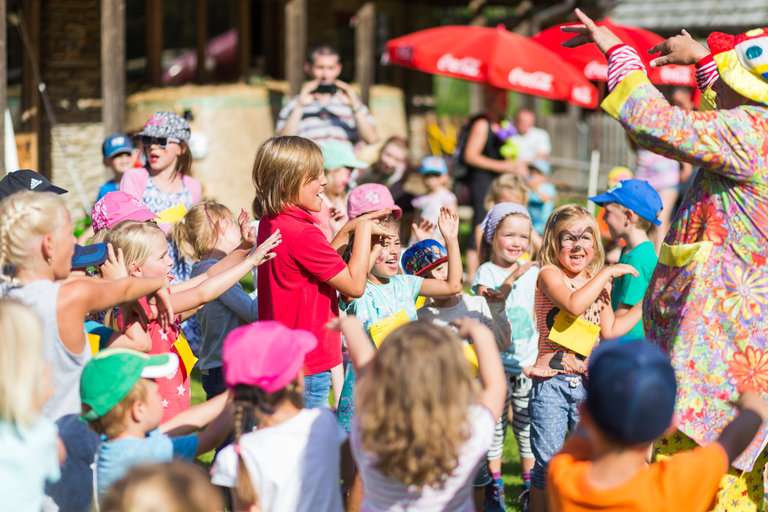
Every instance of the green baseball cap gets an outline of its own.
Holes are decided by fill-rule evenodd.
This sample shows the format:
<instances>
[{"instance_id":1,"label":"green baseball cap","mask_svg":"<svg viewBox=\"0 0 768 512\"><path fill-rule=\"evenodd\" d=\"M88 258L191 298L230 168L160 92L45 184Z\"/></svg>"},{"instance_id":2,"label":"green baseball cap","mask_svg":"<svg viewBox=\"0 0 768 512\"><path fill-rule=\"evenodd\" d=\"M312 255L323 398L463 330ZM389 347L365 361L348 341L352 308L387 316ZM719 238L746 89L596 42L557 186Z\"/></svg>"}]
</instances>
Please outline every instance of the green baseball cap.
<instances>
[{"instance_id":1,"label":"green baseball cap","mask_svg":"<svg viewBox=\"0 0 768 512\"><path fill-rule=\"evenodd\" d=\"M357 158L354 152L353 146L348 142L344 142L329 140L322 143L321 147L324 160L324 170L336 169L340 167L359 168L368 168L369 164Z\"/></svg>"},{"instance_id":2,"label":"green baseball cap","mask_svg":"<svg viewBox=\"0 0 768 512\"><path fill-rule=\"evenodd\" d=\"M82 402L90 406L91 410L79 417L85 421L94 420L106 414L122 400L131 390L140 378L158 378L170 376L175 372L178 366L178 357L171 353L155 355L149 355L134 350L121 348L109 348L99 352L86 364L81 377L80 393Z\"/></svg>"}]
</instances>

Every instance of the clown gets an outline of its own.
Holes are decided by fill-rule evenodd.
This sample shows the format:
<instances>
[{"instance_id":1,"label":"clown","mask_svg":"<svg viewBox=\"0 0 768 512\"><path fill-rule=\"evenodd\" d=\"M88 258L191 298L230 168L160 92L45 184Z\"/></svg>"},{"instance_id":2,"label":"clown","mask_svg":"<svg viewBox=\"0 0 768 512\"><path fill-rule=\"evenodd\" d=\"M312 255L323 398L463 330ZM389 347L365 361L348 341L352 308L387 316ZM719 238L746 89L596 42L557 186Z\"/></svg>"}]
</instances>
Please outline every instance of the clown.
<instances>
[{"instance_id":1,"label":"clown","mask_svg":"<svg viewBox=\"0 0 768 512\"><path fill-rule=\"evenodd\" d=\"M609 95L601 106L624 126L630 136L642 147L701 168L689 192L685 196L661 248L659 260L644 301L644 325L647 336L667 351L677 374L676 431L657 445L655 457L711 443L736 412L730 401L748 387L768 395L768 133L768 29L757 29L738 36L714 33L707 39L712 54L683 32L650 50L662 53L651 65L696 64L699 87L704 93L702 104L714 99L719 110L694 112L672 107L650 83L636 51L577 10L583 25L566 29L576 35L564 45L572 47L594 41L609 59ZM766 461L767 428L764 424L752 444L735 460L716 497L714 510L762 510L763 486L761 474Z\"/></svg>"}]
</instances>

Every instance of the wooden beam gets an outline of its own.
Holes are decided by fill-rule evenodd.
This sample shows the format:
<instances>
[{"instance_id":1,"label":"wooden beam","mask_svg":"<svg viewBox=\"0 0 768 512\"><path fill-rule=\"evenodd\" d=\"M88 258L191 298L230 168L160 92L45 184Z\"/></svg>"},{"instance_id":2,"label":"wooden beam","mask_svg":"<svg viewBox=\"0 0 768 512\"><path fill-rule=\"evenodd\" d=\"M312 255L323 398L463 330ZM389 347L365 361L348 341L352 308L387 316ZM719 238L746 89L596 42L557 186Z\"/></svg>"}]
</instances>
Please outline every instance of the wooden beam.
<instances>
[{"instance_id":1,"label":"wooden beam","mask_svg":"<svg viewBox=\"0 0 768 512\"><path fill-rule=\"evenodd\" d=\"M208 21L207 10L208 4L207 0L196 0L196 55L197 59L196 66L196 81L199 83L205 83L207 79L206 64L206 46L208 39Z\"/></svg>"},{"instance_id":2,"label":"wooden beam","mask_svg":"<svg viewBox=\"0 0 768 512\"><path fill-rule=\"evenodd\" d=\"M285 7L285 72L289 87L290 96L297 95L300 91L304 78L303 70L305 58L307 34L307 0L287 0Z\"/></svg>"},{"instance_id":3,"label":"wooden beam","mask_svg":"<svg viewBox=\"0 0 768 512\"><path fill-rule=\"evenodd\" d=\"M125 101L125 67L126 53L125 49L126 39L125 0L101 0L101 65L102 87L102 119L105 137L114 133L120 133L124 131L125 119L124 107Z\"/></svg>"},{"instance_id":4,"label":"wooden beam","mask_svg":"<svg viewBox=\"0 0 768 512\"><path fill-rule=\"evenodd\" d=\"M163 45L163 9L162 0L146 0L145 4L146 6L146 73L147 81L152 85L160 85L162 77L162 64L161 60Z\"/></svg>"},{"instance_id":5,"label":"wooden beam","mask_svg":"<svg viewBox=\"0 0 768 512\"><path fill-rule=\"evenodd\" d=\"M22 131L32 133L39 138L41 125L41 105L40 94L32 63L40 61L40 8L41 0L28 0L23 2L23 22L30 41L31 50L25 49L22 61L22 114L21 118L22 124ZM38 161L39 155L35 154L34 159Z\"/></svg>"},{"instance_id":6,"label":"wooden beam","mask_svg":"<svg viewBox=\"0 0 768 512\"><path fill-rule=\"evenodd\" d=\"M0 164L5 172L7 171L5 164L5 113L7 104L7 17L6 0L0 0Z\"/></svg>"},{"instance_id":7,"label":"wooden beam","mask_svg":"<svg viewBox=\"0 0 768 512\"><path fill-rule=\"evenodd\" d=\"M364 104L368 104L370 88L374 81L376 58L375 40L376 32L375 3L369 0L364 2L358 10L356 14L357 22L355 29L355 79L359 86L360 90L360 98Z\"/></svg>"},{"instance_id":8,"label":"wooden beam","mask_svg":"<svg viewBox=\"0 0 768 512\"><path fill-rule=\"evenodd\" d=\"M250 74L251 57L251 43L252 39L251 24L251 0L237 0L236 10L237 14L238 44L237 63L238 61L238 75L241 80L247 80Z\"/></svg>"}]
</instances>

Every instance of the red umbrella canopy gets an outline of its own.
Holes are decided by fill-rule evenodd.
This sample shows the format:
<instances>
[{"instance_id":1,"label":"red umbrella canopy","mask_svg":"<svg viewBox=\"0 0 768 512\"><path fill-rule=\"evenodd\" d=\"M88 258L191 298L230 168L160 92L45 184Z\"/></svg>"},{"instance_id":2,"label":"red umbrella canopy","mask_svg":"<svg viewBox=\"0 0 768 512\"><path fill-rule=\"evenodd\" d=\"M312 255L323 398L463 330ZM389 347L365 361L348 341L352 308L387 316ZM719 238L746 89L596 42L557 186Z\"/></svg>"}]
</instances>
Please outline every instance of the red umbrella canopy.
<instances>
[{"instance_id":1,"label":"red umbrella canopy","mask_svg":"<svg viewBox=\"0 0 768 512\"><path fill-rule=\"evenodd\" d=\"M488 83L495 86L533 95L566 101L587 108L594 108L597 103L597 90L580 72L554 53L522 36L507 31L501 26L496 28L469 26L443 26L413 33L389 41L384 59L388 62L435 74Z\"/></svg>"},{"instance_id":2,"label":"red umbrella canopy","mask_svg":"<svg viewBox=\"0 0 768 512\"><path fill-rule=\"evenodd\" d=\"M598 26L606 26L624 42L636 49L648 72L649 78L653 83L667 85L681 85L695 87L695 66L670 65L657 68L650 68L650 62L654 57L646 51L665 39L661 36L641 28L613 24L608 18L597 23ZM551 50L583 72L589 80L607 81L607 60L594 44L585 45L573 49L563 47L561 43L571 38L573 34L562 32L561 27L574 24L564 24L548 28L530 38Z\"/></svg>"}]
</instances>

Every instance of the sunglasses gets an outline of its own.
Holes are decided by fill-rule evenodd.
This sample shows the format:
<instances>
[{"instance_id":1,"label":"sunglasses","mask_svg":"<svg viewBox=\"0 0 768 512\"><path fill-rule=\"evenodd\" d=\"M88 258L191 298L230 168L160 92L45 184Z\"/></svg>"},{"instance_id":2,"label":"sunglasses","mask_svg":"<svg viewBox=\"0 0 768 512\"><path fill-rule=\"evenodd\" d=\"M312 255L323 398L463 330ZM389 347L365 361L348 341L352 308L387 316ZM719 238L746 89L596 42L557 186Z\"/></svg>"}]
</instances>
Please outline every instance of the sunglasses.
<instances>
[{"instance_id":1,"label":"sunglasses","mask_svg":"<svg viewBox=\"0 0 768 512\"><path fill-rule=\"evenodd\" d=\"M155 145L162 149L165 149L169 143L177 143L180 141L178 139L170 137L162 137L140 136L139 140L142 146L147 148Z\"/></svg>"}]
</instances>

